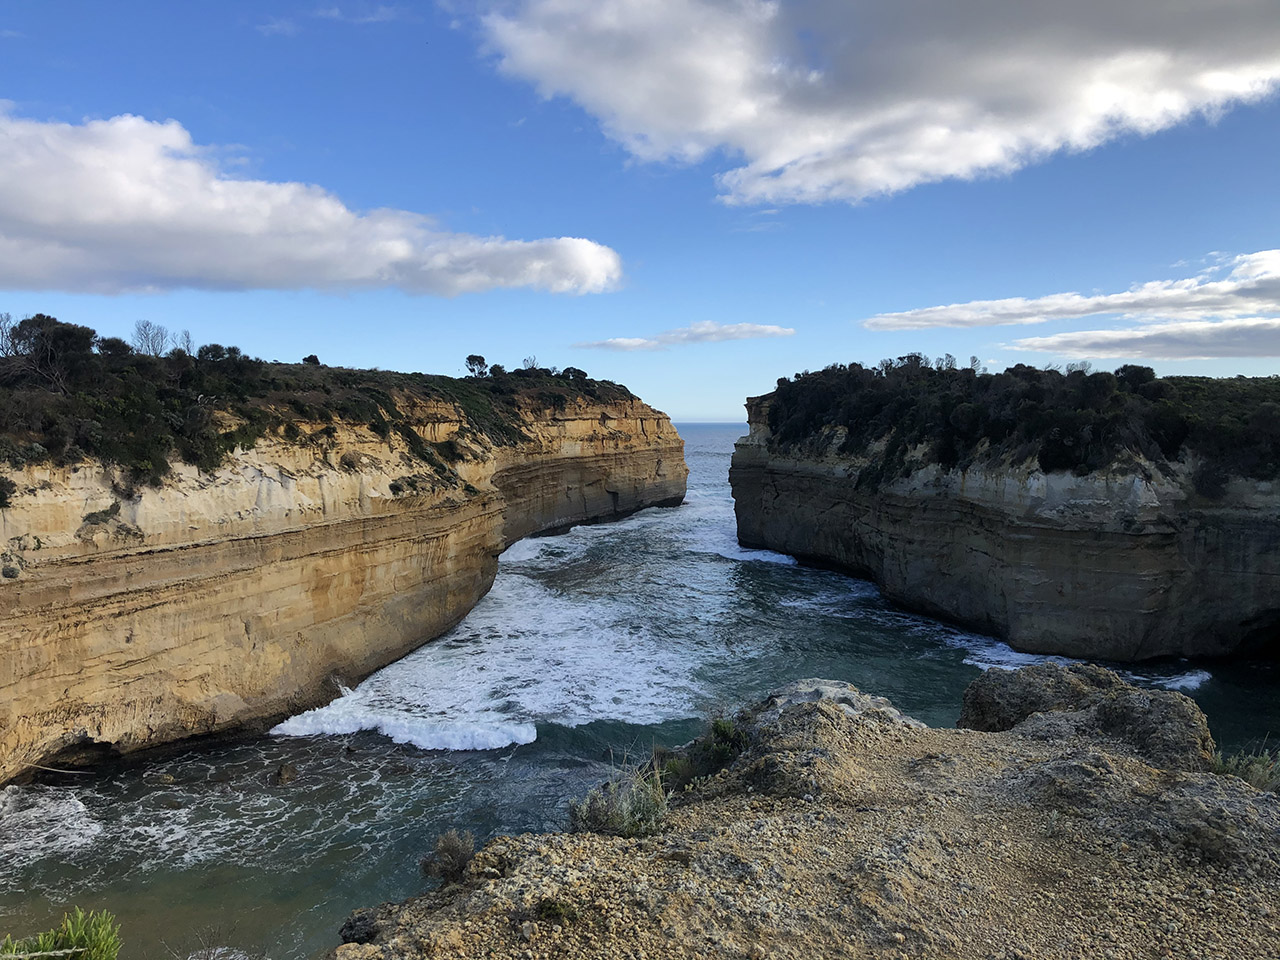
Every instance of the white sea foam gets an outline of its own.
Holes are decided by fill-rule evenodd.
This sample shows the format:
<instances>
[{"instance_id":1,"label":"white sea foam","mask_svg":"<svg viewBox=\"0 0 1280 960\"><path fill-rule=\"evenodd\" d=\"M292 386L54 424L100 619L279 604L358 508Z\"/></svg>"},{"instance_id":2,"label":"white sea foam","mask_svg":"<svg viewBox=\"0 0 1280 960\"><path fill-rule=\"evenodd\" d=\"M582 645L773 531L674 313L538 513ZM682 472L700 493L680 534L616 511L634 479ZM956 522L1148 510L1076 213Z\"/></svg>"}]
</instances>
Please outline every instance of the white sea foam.
<instances>
[{"instance_id":1,"label":"white sea foam","mask_svg":"<svg viewBox=\"0 0 1280 960\"><path fill-rule=\"evenodd\" d=\"M1188 672L1170 677L1147 677L1134 674L1130 674L1130 678L1140 682L1178 691L1188 691L1197 689L1212 678L1212 673L1202 669L1196 669Z\"/></svg>"},{"instance_id":2,"label":"white sea foam","mask_svg":"<svg viewBox=\"0 0 1280 960\"><path fill-rule=\"evenodd\" d=\"M65 857L93 844L103 829L83 802L69 789L50 787L12 785L0 790L0 863L13 867L47 857ZM0 889L4 886L3 875L6 871L0 870Z\"/></svg>"},{"instance_id":3,"label":"white sea foam","mask_svg":"<svg viewBox=\"0 0 1280 960\"><path fill-rule=\"evenodd\" d=\"M700 691L692 676L698 658L665 642L659 624L639 624L627 599L601 607L593 595L579 596L550 589L512 569L502 574L491 593L452 632L367 679L354 691L322 707L286 720L271 732L284 736L331 735L373 730L425 749L475 750L533 742L538 721L574 726L600 719L620 719L635 723L654 723L690 715Z\"/></svg>"}]
</instances>

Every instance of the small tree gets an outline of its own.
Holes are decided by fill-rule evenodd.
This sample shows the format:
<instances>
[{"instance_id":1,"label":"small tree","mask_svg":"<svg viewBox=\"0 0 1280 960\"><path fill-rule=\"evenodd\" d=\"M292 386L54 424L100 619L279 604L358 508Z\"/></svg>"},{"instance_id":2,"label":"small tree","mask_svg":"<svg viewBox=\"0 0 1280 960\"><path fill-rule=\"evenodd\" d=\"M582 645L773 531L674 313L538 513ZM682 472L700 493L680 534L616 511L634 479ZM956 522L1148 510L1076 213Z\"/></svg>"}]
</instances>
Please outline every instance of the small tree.
<instances>
[{"instance_id":1,"label":"small tree","mask_svg":"<svg viewBox=\"0 0 1280 960\"><path fill-rule=\"evenodd\" d=\"M473 354L466 357L465 363L470 375L474 377L484 377L488 372L488 365L483 355Z\"/></svg>"},{"instance_id":2,"label":"small tree","mask_svg":"<svg viewBox=\"0 0 1280 960\"><path fill-rule=\"evenodd\" d=\"M320 360L316 354L312 354L304 357L301 361L305 364L314 365L320 365Z\"/></svg>"},{"instance_id":3,"label":"small tree","mask_svg":"<svg viewBox=\"0 0 1280 960\"><path fill-rule=\"evenodd\" d=\"M162 356L167 352L171 340L169 332L164 326L145 320L138 320L135 324L132 341L135 350L139 353L154 356Z\"/></svg>"}]
</instances>

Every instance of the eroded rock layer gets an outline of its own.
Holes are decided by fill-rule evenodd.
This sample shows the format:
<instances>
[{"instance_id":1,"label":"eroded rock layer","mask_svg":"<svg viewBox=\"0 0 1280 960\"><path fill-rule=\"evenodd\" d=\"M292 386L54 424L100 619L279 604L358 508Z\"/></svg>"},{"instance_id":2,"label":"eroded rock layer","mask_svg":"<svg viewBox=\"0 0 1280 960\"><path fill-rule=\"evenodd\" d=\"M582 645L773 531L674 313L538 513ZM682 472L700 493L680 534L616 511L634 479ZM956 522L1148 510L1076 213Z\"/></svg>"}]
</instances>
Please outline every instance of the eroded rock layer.
<instances>
[{"instance_id":1,"label":"eroded rock layer","mask_svg":"<svg viewBox=\"0 0 1280 960\"><path fill-rule=\"evenodd\" d=\"M1280 494L1271 483L1233 479L1222 498L1209 500L1195 493L1189 464L1173 464L1173 474L1118 467L1084 476L1043 472L1034 467L972 466L965 470L928 466L886 482L859 483L863 471L876 467L874 455L851 457L840 454L838 434L802 452L778 450L770 440L766 396L749 400L750 433L737 444L730 473L740 542L835 566L873 580L894 602L1001 637L1024 651L1128 661L1165 656L1219 656L1244 652L1275 652L1280 634Z\"/></svg>"},{"instance_id":2,"label":"eroded rock layer","mask_svg":"<svg viewBox=\"0 0 1280 960\"><path fill-rule=\"evenodd\" d=\"M846 683L815 680L796 682L733 719L743 752L671 798L671 810L656 835L628 839L591 833L500 836L484 846L453 883L402 903L358 911L343 926L333 960L416 960L420 958L795 958L918 960L1142 960L1172 956L1240 960L1274 956L1280 929L1280 801L1237 778L1206 772L1212 745L1202 713L1181 694L1136 689L1110 674L1048 666L1012 674L993 670L966 704L981 702L1011 720L1034 704L1045 708L1000 731L929 728ZM1129 735L1148 724L1164 732L1156 748Z\"/></svg>"},{"instance_id":3,"label":"eroded rock layer","mask_svg":"<svg viewBox=\"0 0 1280 960\"><path fill-rule=\"evenodd\" d=\"M603 404L579 400L560 410L526 409L522 442L500 447L469 428L462 412L450 404L401 401L426 443L451 443L454 463L409 448L398 433L384 439L362 425L316 425L315 443L264 437L252 450L238 451L213 475L179 464L163 487L126 491L116 471L94 461L63 467L42 464L7 473L18 487L9 509L0 510L4 576L0 583L0 783L49 758L68 760L96 749L128 752L191 736L262 724L331 699L338 691L450 628L489 590L501 551L519 537L683 501L686 476L682 442L666 416L637 400Z\"/></svg>"}]
</instances>

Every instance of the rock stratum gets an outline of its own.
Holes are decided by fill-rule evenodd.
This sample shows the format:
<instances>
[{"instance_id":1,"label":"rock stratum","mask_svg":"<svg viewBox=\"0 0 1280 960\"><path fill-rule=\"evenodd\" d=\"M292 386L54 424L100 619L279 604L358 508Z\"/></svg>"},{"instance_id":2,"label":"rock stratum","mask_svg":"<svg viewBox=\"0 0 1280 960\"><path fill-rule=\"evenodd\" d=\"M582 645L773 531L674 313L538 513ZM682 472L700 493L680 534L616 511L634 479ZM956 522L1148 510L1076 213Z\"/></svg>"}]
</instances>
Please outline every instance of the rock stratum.
<instances>
[{"instance_id":1,"label":"rock stratum","mask_svg":"<svg viewBox=\"0 0 1280 960\"><path fill-rule=\"evenodd\" d=\"M519 440L499 445L471 425L460 406L401 395L396 399L411 430L382 437L359 423L290 424L291 441L276 432L233 454L213 473L177 462L162 486L130 490L122 471L93 460L62 467L47 463L0 471L16 490L0 519L0 784L34 764L76 761L98 753L128 753L186 737L259 726L315 705L450 628L490 589L500 552L522 537L576 524L622 517L643 507L681 503L687 477L682 441L666 416L634 398L607 402L578 398L547 408L522 400ZM455 458L447 465L429 452L442 444Z\"/></svg>"},{"instance_id":2,"label":"rock stratum","mask_svg":"<svg viewBox=\"0 0 1280 960\"><path fill-rule=\"evenodd\" d=\"M1260 960L1275 956L1280 936L1280 800L1236 778L1207 772L1212 744L1202 713L1182 694L1137 689L1101 668L1049 664L1012 673L993 669L969 688L960 722L985 729L931 729L845 683L817 680L794 683L736 718L747 747L730 766L676 795L662 832L640 840L579 833L496 837L473 858L460 881L410 901L359 911L348 920L333 960L460 958L881 958L896 960L1122 960L1196 957L1205 960Z\"/></svg>"},{"instance_id":3,"label":"rock stratum","mask_svg":"<svg viewBox=\"0 0 1280 960\"><path fill-rule=\"evenodd\" d=\"M1274 482L1232 478L1221 497L1212 500L1196 494L1191 462L1160 470L1117 466L1084 475L1041 471L1033 461L1016 466L974 463L964 469L927 465L880 482L875 450L858 456L838 453L843 436L838 430L802 447L783 450L771 440L767 395L748 400L750 432L737 443L730 473L740 542L835 567L872 580L895 603L1002 638L1020 650L1129 662L1164 656L1274 655L1280 648L1280 494ZM876 482L859 483L864 470L876 472Z\"/></svg>"}]
</instances>

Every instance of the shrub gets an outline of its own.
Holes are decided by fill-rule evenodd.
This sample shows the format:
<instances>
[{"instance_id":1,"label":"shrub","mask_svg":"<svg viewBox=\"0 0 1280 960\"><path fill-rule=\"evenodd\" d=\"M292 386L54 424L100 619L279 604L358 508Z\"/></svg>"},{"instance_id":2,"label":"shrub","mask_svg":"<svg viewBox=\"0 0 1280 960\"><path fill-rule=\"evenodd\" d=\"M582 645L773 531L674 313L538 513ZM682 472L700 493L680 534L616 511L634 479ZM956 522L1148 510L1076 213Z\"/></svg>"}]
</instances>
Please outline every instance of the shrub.
<instances>
[{"instance_id":1,"label":"shrub","mask_svg":"<svg viewBox=\"0 0 1280 960\"><path fill-rule=\"evenodd\" d=\"M678 791L698 780L715 774L731 765L749 746L747 734L729 718L720 717L713 720L709 731L684 751L668 759L663 766L663 776L669 791Z\"/></svg>"},{"instance_id":2,"label":"shrub","mask_svg":"<svg viewBox=\"0 0 1280 960\"><path fill-rule=\"evenodd\" d=\"M579 916L577 908L572 904L555 898L545 897L539 901L534 910L534 916L541 921L554 924L566 925L577 920Z\"/></svg>"},{"instance_id":3,"label":"shrub","mask_svg":"<svg viewBox=\"0 0 1280 960\"><path fill-rule=\"evenodd\" d=\"M11 479L7 477L0 477L0 509L6 508L10 506L17 489L16 483Z\"/></svg>"},{"instance_id":4,"label":"shrub","mask_svg":"<svg viewBox=\"0 0 1280 960\"><path fill-rule=\"evenodd\" d=\"M460 831L451 829L437 837L433 852L422 858L420 865L423 874L428 877L441 879L446 883L455 883L462 880L474 855L474 836L468 831Z\"/></svg>"},{"instance_id":5,"label":"shrub","mask_svg":"<svg viewBox=\"0 0 1280 960\"><path fill-rule=\"evenodd\" d=\"M106 912L86 912L78 908L65 916L60 926L54 930L16 941L7 936L0 946L0 956L48 953L56 951L76 951L62 954L75 960L116 960L122 945L119 935L119 928L113 916Z\"/></svg>"},{"instance_id":6,"label":"shrub","mask_svg":"<svg viewBox=\"0 0 1280 960\"><path fill-rule=\"evenodd\" d=\"M645 768L626 768L602 785L592 789L582 801L571 801L569 807L570 831L575 832L590 832L628 838L654 835L661 829L668 812L667 798L660 773L650 766Z\"/></svg>"},{"instance_id":7,"label":"shrub","mask_svg":"<svg viewBox=\"0 0 1280 960\"><path fill-rule=\"evenodd\" d=\"M1212 771L1221 775L1232 775L1244 780L1260 790L1280 793L1280 748L1268 750L1265 746L1251 753L1240 752L1226 757L1219 751L1214 753Z\"/></svg>"},{"instance_id":8,"label":"shrub","mask_svg":"<svg viewBox=\"0 0 1280 960\"><path fill-rule=\"evenodd\" d=\"M859 485L888 483L922 463L967 464L979 457L990 461L1037 462L1043 471L1071 471L1082 475L1141 456L1159 465L1193 451L1209 468L1195 483L1203 496L1221 496L1219 477L1240 476L1269 481L1280 477L1280 378L1156 377L1150 368L1126 365L1113 374L1076 368L1065 373L1018 364L996 374L910 354L869 368L857 363L841 364L779 380L768 408L773 447L784 451L812 443L827 443L842 435L841 452L856 455L873 453L880 470L859 474Z\"/></svg>"}]
</instances>

